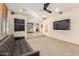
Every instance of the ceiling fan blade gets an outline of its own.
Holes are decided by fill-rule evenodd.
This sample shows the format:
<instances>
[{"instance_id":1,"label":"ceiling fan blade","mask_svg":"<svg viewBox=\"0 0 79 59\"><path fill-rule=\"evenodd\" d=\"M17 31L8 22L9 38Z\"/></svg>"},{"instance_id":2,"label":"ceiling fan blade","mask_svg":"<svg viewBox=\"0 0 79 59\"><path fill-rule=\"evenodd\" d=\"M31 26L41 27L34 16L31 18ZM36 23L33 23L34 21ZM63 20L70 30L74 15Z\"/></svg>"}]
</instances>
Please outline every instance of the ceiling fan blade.
<instances>
[{"instance_id":1,"label":"ceiling fan blade","mask_svg":"<svg viewBox=\"0 0 79 59\"><path fill-rule=\"evenodd\" d=\"M51 13L53 12L49 10L45 10L49 13Z\"/></svg>"},{"instance_id":2,"label":"ceiling fan blade","mask_svg":"<svg viewBox=\"0 0 79 59\"><path fill-rule=\"evenodd\" d=\"M50 3L45 3L44 6L44 10L46 10Z\"/></svg>"},{"instance_id":3,"label":"ceiling fan blade","mask_svg":"<svg viewBox=\"0 0 79 59\"><path fill-rule=\"evenodd\" d=\"M43 10L49 12L47 13L52 13L52 11L48 10L47 11L47 7L48 7L50 3L45 3L43 9Z\"/></svg>"}]
</instances>

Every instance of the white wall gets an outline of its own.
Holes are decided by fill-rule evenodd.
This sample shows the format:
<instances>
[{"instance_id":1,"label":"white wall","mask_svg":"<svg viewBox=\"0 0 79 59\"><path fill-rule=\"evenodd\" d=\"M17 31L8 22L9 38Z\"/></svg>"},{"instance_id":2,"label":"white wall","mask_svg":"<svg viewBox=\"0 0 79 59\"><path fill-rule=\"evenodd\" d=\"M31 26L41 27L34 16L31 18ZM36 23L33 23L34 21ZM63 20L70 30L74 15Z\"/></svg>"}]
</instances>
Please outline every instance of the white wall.
<instances>
[{"instance_id":1,"label":"white wall","mask_svg":"<svg viewBox=\"0 0 79 59\"><path fill-rule=\"evenodd\" d=\"M43 33L47 36L61 40L73 43L78 44L79 44L79 7L77 8L75 8L65 13L54 16L47 18L43 23L44 28L43 26ZM72 29L68 30L53 30L53 22L56 21L60 20L64 20L65 19L70 19L70 28ZM48 25L48 32L46 32L44 31L45 29L45 25Z\"/></svg>"},{"instance_id":2,"label":"white wall","mask_svg":"<svg viewBox=\"0 0 79 59\"><path fill-rule=\"evenodd\" d=\"M14 34L15 37L21 36L25 36L26 39L27 37L27 17L23 15L19 14L13 14L15 15L8 14L8 33L10 34ZM14 29L14 18L20 19L24 19L25 21L25 31L19 31L15 32Z\"/></svg>"}]
</instances>

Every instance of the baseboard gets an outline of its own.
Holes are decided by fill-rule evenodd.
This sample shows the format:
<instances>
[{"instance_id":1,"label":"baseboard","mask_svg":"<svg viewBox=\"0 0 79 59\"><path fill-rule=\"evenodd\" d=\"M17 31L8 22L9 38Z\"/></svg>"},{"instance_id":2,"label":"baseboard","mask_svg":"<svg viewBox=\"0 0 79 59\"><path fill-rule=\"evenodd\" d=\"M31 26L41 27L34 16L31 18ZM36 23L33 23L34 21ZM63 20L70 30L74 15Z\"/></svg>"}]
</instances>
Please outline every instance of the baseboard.
<instances>
[{"instance_id":1,"label":"baseboard","mask_svg":"<svg viewBox=\"0 0 79 59\"><path fill-rule=\"evenodd\" d=\"M45 36L50 38L53 39L60 41L67 43L74 45L79 46L79 44L78 44L71 42L59 39L52 37L45 35Z\"/></svg>"}]
</instances>

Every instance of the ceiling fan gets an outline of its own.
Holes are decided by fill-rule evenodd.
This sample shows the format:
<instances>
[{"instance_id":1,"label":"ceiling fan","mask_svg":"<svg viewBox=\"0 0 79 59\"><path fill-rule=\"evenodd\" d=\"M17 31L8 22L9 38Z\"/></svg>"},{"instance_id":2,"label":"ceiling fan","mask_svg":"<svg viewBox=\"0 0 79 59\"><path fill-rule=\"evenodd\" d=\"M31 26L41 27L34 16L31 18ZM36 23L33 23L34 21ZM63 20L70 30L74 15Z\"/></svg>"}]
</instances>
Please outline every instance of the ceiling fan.
<instances>
[{"instance_id":1,"label":"ceiling fan","mask_svg":"<svg viewBox=\"0 0 79 59\"><path fill-rule=\"evenodd\" d=\"M49 3L45 3L43 9L43 10L49 12L47 13L51 13L53 12L47 9L47 7L51 4Z\"/></svg>"}]
</instances>

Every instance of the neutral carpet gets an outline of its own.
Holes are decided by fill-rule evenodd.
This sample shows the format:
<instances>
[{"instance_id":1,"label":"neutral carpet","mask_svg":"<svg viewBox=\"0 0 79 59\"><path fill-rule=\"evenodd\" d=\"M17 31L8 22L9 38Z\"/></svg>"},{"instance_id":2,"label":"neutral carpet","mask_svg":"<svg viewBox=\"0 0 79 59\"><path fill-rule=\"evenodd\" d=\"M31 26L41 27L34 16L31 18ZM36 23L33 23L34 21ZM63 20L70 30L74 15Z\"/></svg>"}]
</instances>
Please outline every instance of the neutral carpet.
<instances>
[{"instance_id":1,"label":"neutral carpet","mask_svg":"<svg viewBox=\"0 0 79 59\"><path fill-rule=\"evenodd\" d=\"M40 55L43 56L79 56L79 46L77 45L65 42L64 42L60 40L55 39L47 37L41 34L37 33L35 34L31 34L31 35L28 40L27 40L31 47L35 50L39 50L40 51ZM35 38L35 36L36 36L36 37Z\"/></svg>"}]
</instances>

